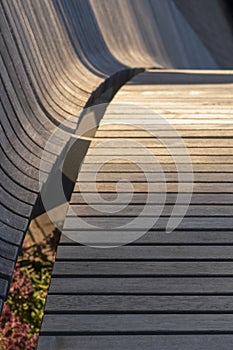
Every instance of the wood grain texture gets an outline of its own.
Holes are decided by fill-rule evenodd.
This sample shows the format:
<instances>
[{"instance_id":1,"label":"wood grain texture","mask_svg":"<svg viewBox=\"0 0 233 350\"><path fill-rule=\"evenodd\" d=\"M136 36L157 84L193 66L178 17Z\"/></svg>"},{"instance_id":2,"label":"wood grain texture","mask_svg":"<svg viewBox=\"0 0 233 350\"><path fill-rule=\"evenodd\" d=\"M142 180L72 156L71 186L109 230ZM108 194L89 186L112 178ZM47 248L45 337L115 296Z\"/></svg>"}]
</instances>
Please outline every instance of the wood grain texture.
<instances>
[{"instance_id":1,"label":"wood grain texture","mask_svg":"<svg viewBox=\"0 0 233 350\"><path fill-rule=\"evenodd\" d=\"M139 350L143 349L146 350L150 350L155 348L159 350L168 350L166 349L183 350L187 349L194 350L198 349L201 350L206 350L208 347L212 350L217 350L220 348L224 350L231 349L233 342L233 335L212 335L214 334L202 335L196 334L194 335L124 335L90 336L54 336L44 336L39 338L39 349L44 350L71 350L75 348L86 350L107 350L110 348L114 350L118 350L120 348L126 350L130 350L134 349Z\"/></svg>"},{"instance_id":2,"label":"wood grain texture","mask_svg":"<svg viewBox=\"0 0 233 350\"><path fill-rule=\"evenodd\" d=\"M0 256L10 262L16 259L30 221L34 214L40 189L39 182L39 176L43 176L45 181L55 165L64 146L64 141L68 132L73 133L77 126L79 114L91 98L92 103L99 97L104 90L113 87L112 94L126 81L136 73L135 64L128 65L115 59L103 41L89 4L71 2L68 6L58 1L54 3L32 3L26 0L24 3L10 2L3 0L0 5L1 47L0 65L1 77L0 87L1 93L1 104L0 108L1 118L1 154L1 189L0 193L1 207ZM9 271L6 264L1 263L1 272L10 278L13 270ZM59 133L53 140L48 140L60 123L64 124ZM66 22L69 17L73 27L72 34L68 30ZM74 11L79 17L78 22L74 23ZM89 41L97 42L94 48L89 46ZM110 92L105 98L106 102L112 97ZM90 26L86 28L86 18ZM8 297L5 291L4 298ZM76 52L82 52L81 56ZM40 161L43 154L43 162Z\"/></svg>"},{"instance_id":3,"label":"wood grain texture","mask_svg":"<svg viewBox=\"0 0 233 350\"><path fill-rule=\"evenodd\" d=\"M7 296L15 262L31 219L41 211L39 200L39 176L44 177L42 191L47 192L51 182L51 174L56 173L67 135L72 134L82 121L79 116L84 107L99 102L109 102L120 87L128 81L115 97L102 119L96 134L92 132L93 142L85 141L86 149L79 152L86 156L81 171L84 177L85 192L90 194L90 204L97 203L97 210L87 206L76 182L58 251L44 317L38 349L144 349L209 349L232 349L232 336L223 333L232 333L233 248L232 231L233 222L232 207L233 158L232 95L233 72L224 70L231 68L232 46L230 38L230 26L220 2L214 1L206 17L206 4L176 0L123 2L119 1L67 1L39 2L27 0L20 2L3 0L0 5L1 47L0 64L1 120L0 265L0 311ZM146 146L162 165L166 177L168 192L164 210L157 224L145 235L128 246L101 250L83 246L70 239L75 228L73 211L100 228L92 231L83 224L79 226L80 234L85 235L88 244L101 229L102 240L112 241L111 233L122 234L117 226L138 215L147 198L147 184L137 165L141 164L153 173L151 161L137 146L126 150L127 138L137 141ZM173 142L173 150L177 163L183 164L183 153L179 145L179 135L183 138L193 163L195 184L191 203L186 216L172 235L165 235L165 229L179 190L175 164L167 149L151 136L151 131L157 131L164 142ZM107 215L101 213L101 205L94 195L92 176L95 165L102 163L106 156L120 158L106 163L101 170L97 183L100 194L107 200L110 210L115 195L117 181L125 176L135 186L131 204L119 214ZM131 232L125 232L128 238L146 225L149 218L154 216L155 204L161 204L162 181L158 172L153 182L158 201L152 205L142 224L133 226ZM179 132L176 137L166 129L168 122ZM53 141L49 140L61 122L63 126ZM101 147L101 142L113 141L112 147ZM124 113L119 107L121 102L129 104ZM147 68L149 70L129 81L137 73ZM113 142L121 138L121 147L115 147ZM184 193L190 190L189 181L185 182ZM200 16L191 16L193 5ZM131 157L131 161L121 159L122 154ZM157 122L158 114L166 123ZM117 227L113 231L108 226Z\"/></svg>"},{"instance_id":4,"label":"wood grain texture","mask_svg":"<svg viewBox=\"0 0 233 350\"><path fill-rule=\"evenodd\" d=\"M190 296L184 295L180 296L170 295L155 295L129 295L131 296L123 295L61 295L57 294L55 295L49 295L47 299L46 310L46 314L58 313L57 306L59 303L59 313L76 313L78 314L87 312L92 313L101 313L106 312L125 313L129 312L134 313L169 313L180 313L189 312L198 313L213 312L232 313L233 301L232 296L205 296L201 295L197 296Z\"/></svg>"},{"instance_id":5,"label":"wood grain texture","mask_svg":"<svg viewBox=\"0 0 233 350\"><path fill-rule=\"evenodd\" d=\"M58 246L57 259L74 260L91 260L95 259L102 260L130 260L128 259L137 260L142 260L146 259L150 260L157 259L196 259L194 260L203 259L233 259L233 246L227 246L215 245L207 246L191 245L193 246L185 245L173 245L169 246L169 242L167 246L157 246L156 244L153 246L136 245L138 246L129 245L116 248L103 249L93 249L92 247L84 246ZM170 234L171 238L172 240L172 234Z\"/></svg>"},{"instance_id":6,"label":"wood grain texture","mask_svg":"<svg viewBox=\"0 0 233 350\"><path fill-rule=\"evenodd\" d=\"M227 315L222 316L221 314L209 315L196 314L170 315L148 315L141 314L139 318L138 315L110 315L106 314L100 315L69 315L63 314L62 318L58 315L45 315L41 333L45 332L47 334L53 333L58 334L61 332L71 334L109 334L124 334L131 333L141 334L162 333L171 334L175 332L192 333L206 333L210 332L214 333L223 332L232 333L233 331L232 327L233 315Z\"/></svg>"},{"instance_id":7,"label":"wood grain texture","mask_svg":"<svg viewBox=\"0 0 233 350\"><path fill-rule=\"evenodd\" d=\"M68 334L76 339L91 335L97 349L105 346L104 336L108 335L108 341L114 336L119 339L118 346L131 349L139 344L141 349L152 349L155 345L149 342L152 333L154 337L169 334L166 343L156 342L156 349L186 349L188 336L190 340L189 348L196 347L214 348L219 341L215 338L193 338L193 334L198 337L210 337L217 334L232 333L231 327L232 303L231 299L233 270L232 261L232 200L231 187L232 179L231 162L232 144L230 140L232 115L227 118L224 130L228 130L225 139L221 130L218 140L215 135L219 124L209 125L208 113L200 114L200 132L195 138L190 133L190 128L184 127L182 132L192 158L194 171L194 187L190 205L182 221L172 234L165 234L166 225L176 201L178 189L178 177L172 160L169 156L167 149L147 134L144 139L138 130L124 133L123 128L109 126L106 133L104 123L105 119L111 122L129 116L132 121L144 118L144 111L139 108L146 103L143 96L138 109L127 111L126 115L121 115L118 103L130 101L140 94L140 79L144 82L143 91L152 93L145 96L155 110L162 107L153 103L156 91L161 87L161 91L164 107L172 102L174 121L170 118L172 125L177 126L174 120L185 120L179 102L176 107L175 96L179 96L178 101L185 101L188 91L204 91L201 85L191 85L182 96L182 86L166 85L166 92L174 93L170 99L169 94L163 95L163 85L146 85L146 78L154 80L146 73L137 77L119 91L106 113L86 156L80 172L81 180L77 181L66 217L52 277L39 344L43 350L43 342L53 337L55 346L69 347ZM143 209L146 202L148 183L143 172L137 165L142 163L150 173L151 163L147 163L140 147L126 148L128 135L150 149L162 165L166 178L168 191L164 208L157 222L150 231L129 245L115 248L97 249L98 245L111 246L116 238L115 245L122 243L120 237L126 237L130 240L141 228L146 227L148 219L156 216L156 211L163 202L163 196L159 189L162 185L160 172L156 173L150 183L155 186L157 193L156 201L150 204L141 224L135 223L131 231L118 227L137 217ZM131 182L134 191L130 204L127 204L126 189L120 192L122 198L116 205L117 183L121 178ZM101 197L97 197L94 191L93 167L107 157L116 157L118 154L119 159L104 164L97 176L96 186ZM113 140L111 147L101 147L101 143L111 139L113 135L122 139L122 148L115 145ZM217 89L221 90L222 85L214 88L210 85L205 90L205 98L212 104L210 96L217 96ZM189 106L193 119L201 102L190 97ZM133 344L129 337L133 334L143 340ZM127 155L131 161L122 161L121 154ZM77 231L76 216L81 219ZM122 203L126 206L114 213L114 209L121 208ZM179 155L180 149L174 148L175 154ZM226 349L230 349L230 343L225 342ZM220 119L225 119L225 115L218 115ZM88 193L89 202L84 199ZM230 94L232 86L227 87ZM92 229L86 223L94 225ZM88 246L80 245L80 241ZM149 118L152 123L152 114Z\"/></svg>"},{"instance_id":8,"label":"wood grain texture","mask_svg":"<svg viewBox=\"0 0 233 350\"><path fill-rule=\"evenodd\" d=\"M174 295L179 294L181 295L186 294L190 295L209 294L221 294L223 295L232 293L233 284L232 277L213 277L207 278L203 277L189 277L185 278L179 277L160 277L156 278L150 277L128 277L115 277L105 278L99 277L93 278L79 277L77 278L53 278L50 287L50 294L105 294L109 295L113 294L126 294L130 295L141 294L149 295L166 294Z\"/></svg>"}]
</instances>

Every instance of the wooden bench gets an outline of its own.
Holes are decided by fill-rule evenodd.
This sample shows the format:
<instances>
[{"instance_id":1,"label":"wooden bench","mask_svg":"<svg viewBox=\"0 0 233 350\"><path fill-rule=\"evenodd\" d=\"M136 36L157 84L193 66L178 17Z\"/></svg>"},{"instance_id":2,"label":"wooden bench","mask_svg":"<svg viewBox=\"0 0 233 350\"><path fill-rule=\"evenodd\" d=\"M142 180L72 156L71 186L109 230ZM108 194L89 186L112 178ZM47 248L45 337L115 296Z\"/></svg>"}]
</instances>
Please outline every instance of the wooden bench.
<instances>
[{"instance_id":1,"label":"wooden bench","mask_svg":"<svg viewBox=\"0 0 233 350\"><path fill-rule=\"evenodd\" d=\"M215 71L166 71L141 73L122 87L109 105L85 158L80 171L81 179L76 183L71 199L58 249L44 315L38 349L118 349L204 349L230 349L233 343L232 312L233 299L231 291L233 286L232 273L233 239L232 235L233 217L232 177L233 165L231 96L233 89L233 72ZM166 234L166 226L177 200L178 186L177 169L167 149L166 140L171 135L165 125L157 124L158 116L165 117L183 138L191 157L194 174L194 185L192 199L185 216L173 233ZM149 155L143 155L143 147L127 148L130 139L148 148L163 167L167 182L167 197L159 219L145 235L140 234L139 226L135 224L134 229L124 228L126 223L136 219L147 202L147 184L145 175L139 166L152 170L152 165L148 164ZM113 202L122 190L117 190L117 181L127 179L134 187L134 194L131 203L117 213L107 213L112 206L121 205L122 201ZM158 172L149 176L158 194L141 222L146 227L162 202L163 186L162 174ZM104 210L95 194L92 175L98 162L102 166L97 178L97 188L104 199L109 201ZM146 121L152 130L164 129L163 134L165 146L146 129ZM173 147L172 154L184 154L181 148ZM82 197L89 193L89 203ZM131 244L121 246L127 238ZM92 224L93 228L87 228L86 222ZM77 216L82 219L77 227ZM179 207L186 204L182 202Z\"/></svg>"},{"instance_id":2,"label":"wooden bench","mask_svg":"<svg viewBox=\"0 0 233 350\"><path fill-rule=\"evenodd\" d=\"M113 1L69 1L57 0L53 2L41 1L11 1L3 0L0 5L1 35L1 178L0 271L0 309L7 296L14 267L18 254L31 219L43 211L39 198L39 172L49 175L62 151L59 140L52 145L49 152L44 152L46 142L60 124L65 122L65 129L61 132L60 137L67 132L73 133L77 126L77 116L84 107L92 105L104 98L104 102L109 102L120 87L138 73L147 68L192 68L225 69L231 67L231 59L233 52L230 26L224 12L224 1L208 0L208 10L212 16L208 22L205 18L205 9L201 2L176 0L172 1L136 1L133 5L129 2ZM200 16L191 17L190 12L193 5ZM146 82L138 81L139 86L149 82L151 75L146 75ZM42 170L41 161L42 152L45 158ZM219 35L219 27L224 36Z\"/></svg>"}]
</instances>

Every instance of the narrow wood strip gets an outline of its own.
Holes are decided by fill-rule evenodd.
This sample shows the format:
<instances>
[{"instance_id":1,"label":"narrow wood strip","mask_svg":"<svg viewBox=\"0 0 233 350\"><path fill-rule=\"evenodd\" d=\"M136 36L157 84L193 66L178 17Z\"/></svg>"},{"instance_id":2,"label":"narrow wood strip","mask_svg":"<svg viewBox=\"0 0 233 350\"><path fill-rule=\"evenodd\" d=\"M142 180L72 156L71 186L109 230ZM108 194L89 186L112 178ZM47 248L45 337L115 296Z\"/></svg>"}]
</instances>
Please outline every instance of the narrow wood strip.
<instances>
[{"instance_id":1,"label":"narrow wood strip","mask_svg":"<svg viewBox=\"0 0 233 350\"><path fill-rule=\"evenodd\" d=\"M43 321L41 333L69 333L82 334L109 333L118 333L125 334L129 333L133 334L148 333L154 334L159 333L171 333L178 332L195 333L213 332L211 333L224 332L233 333L233 315L224 315L224 318L221 314L215 315L187 315L139 315L116 315L68 315L64 314L62 318L58 315L45 315Z\"/></svg>"},{"instance_id":2,"label":"narrow wood strip","mask_svg":"<svg viewBox=\"0 0 233 350\"><path fill-rule=\"evenodd\" d=\"M191 312L195 313L212 312L233 312L233 296L158 296L137 296L133 295L129 296L113 295L114 296L94 295L48 295L46 306L46 313L65 313L72 312L70 313L93 312L104 312L108 311L113 312L174 312Z\"/></svg>"},{"instance_id":3,"label":"narrow wood strip","mask_svg":"<svg viewBox=\"0 0 233 350\"><path fill-rule=\"evenodd\" d=\"M110 262L112 261L104 262L83 262L57 261L53 270L53 276L60 277L65 277L74 276L78 277L85 276L126 276L154 276L154 277L170 275L201 276L212 276L216 275L229 276L233 276L233 262L141 262Z\"/></svg>"},{"instance_id":4,"label":"narrow wood strip","mask_svg":"<svg viewBox=\"0 0 233 350\"><path fill-rule=\"evenodd\" d=\"M117 350L121 349L128 350L152 350L156 345L156 349L163 350L171 349L176 350L205 350L209 348L212 350L219 350L224 346L226 350L231 350L233 343L233 335L229 335L223 334L219 335L215 334L201 335L197 334L193 335L178 335L175 334L171 335L124 335L100 336L102 335L94 336L70 336L60 335L40 336L38 346L38 350L42 350L46 349L51 350L57 349L61 350L72 350L76 348L84 350L110 350L108 349Z\"/></svg>"},{"instance_id":5,"label":"narrow wood strip","mask_svg":"<svg viewBox=\"0 0 233 350\"><path fill-rule=\"evenodd\" d=\"M94 249L90 247L82 246L59 246L57 252L57 260L63 259L70 260L121 260L127 261L128 260L157 260L161 259L166 260L177 260L181 259L190 260L197 260L201 259L208 260L233 260L233 246L182 246L155 246L125 246L116 248L102 249ZM170 234L171 240L172 238L172 234Z\"/></svg>"},{"instance_id":6,"label":"narrow wood strip","mask_svg":"<svg viewBox=\"0 0 233 350\"><path fill-rule=\"evenodd\" d=\"M198 294L202 295L207 294L232 294L233 280L231 277L212 277L207 279L206 277L178 278L179 277L163 278L160 277L154 278L149 277L145 278L134 278L136 277L128 278L124 277L118 278L64 278L53 278L50 287L50 294L107 294L111 295L118 294L127 294L131 295L144 294L167 294L171 295L175 294L190 295ZM63 318L63 320L63 326L65 323Z\"/></svg>"}]
</instances>

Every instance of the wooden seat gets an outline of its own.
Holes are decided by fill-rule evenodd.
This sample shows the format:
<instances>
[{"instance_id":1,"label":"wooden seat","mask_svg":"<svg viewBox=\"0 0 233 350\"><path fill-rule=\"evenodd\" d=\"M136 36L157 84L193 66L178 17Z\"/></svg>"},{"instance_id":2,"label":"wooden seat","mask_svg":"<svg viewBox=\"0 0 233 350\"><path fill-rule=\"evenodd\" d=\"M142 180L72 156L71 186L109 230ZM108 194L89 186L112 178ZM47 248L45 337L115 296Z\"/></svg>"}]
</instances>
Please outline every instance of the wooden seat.
<instances>
[{"instance_id":1,"label":"wooden seat","mask_svg":"<svg viewBox=\"0 0 233 350\"><path fill-rule=\"evenodd\" d=\"M230 349L233 341L232 316L232 258L233 254L232 217L232 190L233 148L229 147L232 134L232 117L230 96L233 90L232 72L166 71L140 73L121 88L109 105L87 152L71 197L58 249L44 315L38 349L70 349L74 346L84 349L169 349L173 348L181 350L189 348L217 349L220 341L224 342L223 349ZM191 157L194 177L193 195L184 217L173 232L166 234L166 227L175 205L181 211L185 201L177 205L178 183L177 170L165 144L170 133L166 125L156 123L164 117L182 136ZM163 180L159 171L154 173L150 158L139 145L146 146L162 166L167 181L166 198L163 206ZM129 180L133 188L133 196L128 205L127 197L121 197L130 187L118 189L118 180ZM148 185L150 180L156 194L153 202L147 203ZM165 145L147 130L164 129L163 138ZM96 196L93 178L97 163L101 165L95 184L100 197ZM173 146L171 155L184 154L184 150ZM164 207L157 221L156 217L160 204ZM149 181L140 167L150 172ZM141 221L126 228L141 215ZM130 147L128 142L137 140L138 144ZM186 175L183 186L187 185L190 176ZM209 75L215 83L209 83ZM140 214L145 206L146 214ZM168 86L169 73L172 81ZM153 218L155 223L148 229ZM186 85L184 75L188 75ZM117 209L123 204L123 209Z\"/></svg>"},{"instance_id":2,"label":"wooden seat","mask_svg":"<svg viewBox=\"0 0 233 350\"><path fill-rule=\"evenodd\" d=\"M206 0L210 16L207 21L202 2L177 0L128 2L108 0L100 1L63 0L49 1L11 1L3 0L0 5L1 47L0 63L1 73L1 103L0 107L1 121L1 161L0 262L0 311L7 296L15 263L31 219L42 213L44 209L40 199L39 175L46 179L43 188L49 188L50 175L57 167L67 134L74 133L80 121L79 116L84 108L103 102L110 102L118 90L131 79L146 69L152 68L197 69L226 69L230 67L233 54L230 23L225 11L224 1ZM148 71L143 79L135 80L132 84L143 91L143 86L151 84L155 87L156 79L165 79L160 85L166 87L166 71L154 79L154 73ZM230 195L221 196L228 184L221 185L216 197L210 184L208 201L231 202ZM231 219L218 221L217 228L224 230L224 236L228 241ZM188 139L195 137L195 131L181 128L180 134ZM168 84L177 82L176 72L169 73ZM221 137L225 140L233 135L231 129L226 129ZM231 172L231 165L224 163L225 178L229 181L227 174ZM76 189L72 196L72 186L68 188L67 198L75 198ZM52 141L48 141L61 123L62 127ZM200 15L192 18L191 11L193 5ZM206 203L197 190L194 195L196 201L202 200ZM224 77L224 83L232 82L230 74ZM197 162L197 168L201 172L206 166ZM221 79L221 71L218 78L211 72L209 79ZM214 173L217 167L212 162L210 166ZM193 225L198 228L199 220L193 220ZM218 129L213 129L213 135L218 136ZM203 130L203 138L210 132ZM219 36L219 27L225 33ZM215 224L212 220L207 231ZM223 147L232 147L228 144L222 143ZM224 161L229 157L226 150ZM186 75L183 82L189 82ZM110 134L114 135L116 131L112 130ZM147 101L146 94L142 97ZM216 233L215 239L220 239Z\"/></svg>"}]
</instances>

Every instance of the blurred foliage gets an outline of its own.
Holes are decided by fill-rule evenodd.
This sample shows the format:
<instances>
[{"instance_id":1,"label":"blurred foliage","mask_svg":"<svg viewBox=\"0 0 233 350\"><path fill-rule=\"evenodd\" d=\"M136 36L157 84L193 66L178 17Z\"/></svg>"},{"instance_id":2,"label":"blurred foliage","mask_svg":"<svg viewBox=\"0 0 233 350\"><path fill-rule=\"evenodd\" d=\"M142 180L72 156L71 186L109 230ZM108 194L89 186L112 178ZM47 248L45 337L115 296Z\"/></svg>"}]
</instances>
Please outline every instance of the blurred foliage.
<instances>
[{"instance_id":1,"label":"blurred foliage","mask_svg":"<svg viewBox=\"0 0 233 350\"><path fill-rule=\"evenodd\" d=\"M55 247L57 242L57 237L54 241L54 235L52 236L42 244L34 244L28 247L24 245L15 268L7 301L4 305L2 315L0 319L0 350L35 350L42 319L46 297L49 286L53 263Z\"/></svg>"},{"instance_id":2,"label":"blurred foliage","mask_svg":"<svg viewBox=\"0 0 233 350\"><path fill-rule=\"evenodd\" d=\"M19 266L15 271L9 294L8 300L11 310L17 314L22 322L30 324L32 333L38 332L40 328L41 322L43 315L43 311L48 288L49 284L51 271L47 268L41 268L41 272L40 270L39 273L35 273L32 269L25 268L21 269Z\"/></svg>"},{"instance_id":3,"label":"blurred foliage","mask_svg":"<svg viewBox=\"0 0 233 350\"><path fill-rule=\"evenodd\" d=\"M22 322L18 316L11 310L9 304L5 303L2 315L0 321L1 332L0 339L0 350L35 350L38 334L36 333L32 335L30 325Z\"/></svg>"}]
</instances>

